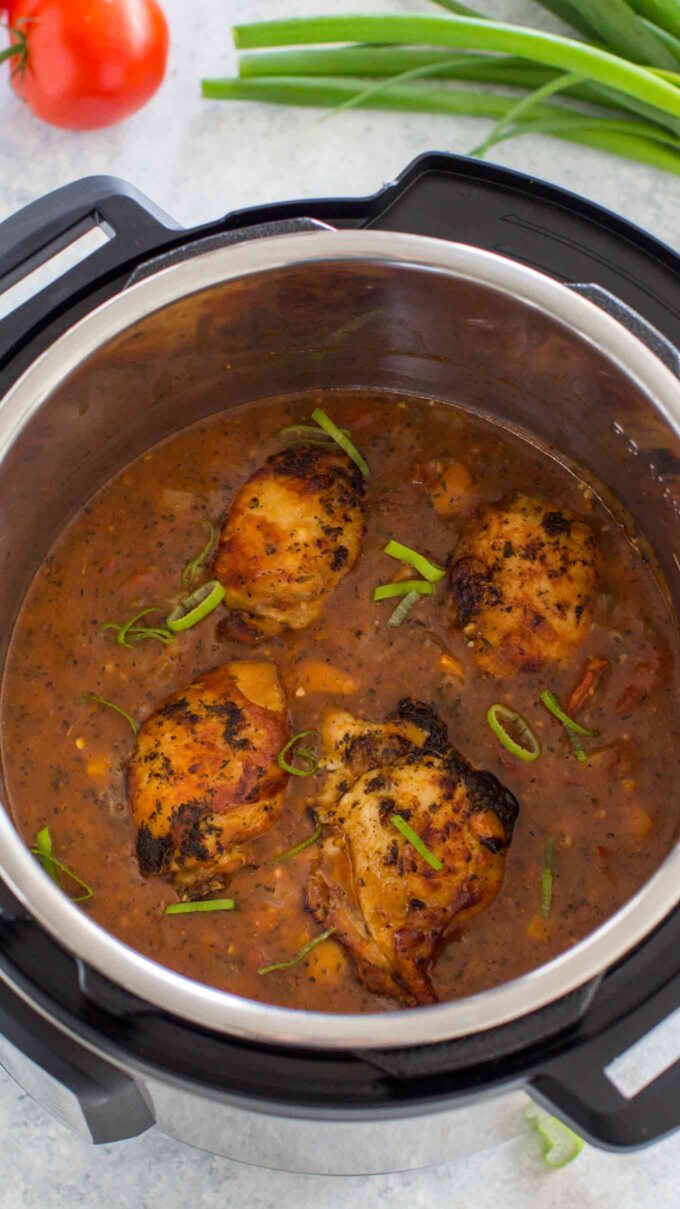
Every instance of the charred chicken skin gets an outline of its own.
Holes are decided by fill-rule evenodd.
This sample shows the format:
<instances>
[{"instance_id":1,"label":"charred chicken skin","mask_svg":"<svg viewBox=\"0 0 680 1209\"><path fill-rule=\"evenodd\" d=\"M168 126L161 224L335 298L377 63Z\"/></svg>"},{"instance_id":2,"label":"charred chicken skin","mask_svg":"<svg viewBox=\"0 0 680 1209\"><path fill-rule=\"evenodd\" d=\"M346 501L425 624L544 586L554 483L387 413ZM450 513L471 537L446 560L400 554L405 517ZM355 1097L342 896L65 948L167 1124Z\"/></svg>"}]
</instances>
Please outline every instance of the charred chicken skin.
<instances>
[{"instance_id":1,"label":"charred chicken skin","mask_svg":"<svg viewBox=\"0 0 680 1209\"><path fill-rule=\"evenodd\" d=\"M597 578L598 550L592 529L573 513L546 501L514 492L495 503L481 505L462 531L449 567L449 580L456 624L463 629L473 647L481 669L502 680L522 671L538 671L548 664L565 662L587 634L591 621L592 601Z\"/></svg>"},{"instance_id":2,"label":"charred chicken skin","mask_svg":"<svg viewBox=\"0 0 680 1209\"><path fill-rule=\"evenodd\" d=\"M299 630L313 623L322 613L327 599L358 559L364 531L362 499L363 483L360 471L338 446L295 445L274 455L244 484L233 502L223 527L213 572L226 589L225 603L230 612L220 626L224 636L254 642L288 629Z\"/></svg>"},{"instance_id":3,"label":"charred chicken skin","mask_svg":"<svg viewBox=\"0 0 680 1209\"><path fill-rule=\"evenodd\" d=\"M252 860L251 842L270 828L279 818L287 778L275 760L289 736L285 703L275 667L269 662L244 661L226 664L204 674L186 688L169 696L141 726L128 772L129 801L138 830L137 851L141 873L168 875L179 890L195 897L220 887L228 874Z\"/></svg>"},{"instance_id":4,"label":"charred chicken skin","mask_svg":"<svg viewBox=\"0 0 680 1209\"><path fill-rule=\"evenodd\" d=\"M306 890L306 904L320 923L335 930L335 937L352 955L360 981L370 990L410 1006L437 1002L429 971L437 950L452 922L460 923L490 906L499 891L519 804L491 773L476 770L448 744L447 728L431 707L406 698L386 724L377 724L356 718L344 711L332 711L324 720L322 734L325 779L316 813L326 829ZM393 824L393 815L400 815L443 867L434 869Z\"/></svg>"}]
</instances>

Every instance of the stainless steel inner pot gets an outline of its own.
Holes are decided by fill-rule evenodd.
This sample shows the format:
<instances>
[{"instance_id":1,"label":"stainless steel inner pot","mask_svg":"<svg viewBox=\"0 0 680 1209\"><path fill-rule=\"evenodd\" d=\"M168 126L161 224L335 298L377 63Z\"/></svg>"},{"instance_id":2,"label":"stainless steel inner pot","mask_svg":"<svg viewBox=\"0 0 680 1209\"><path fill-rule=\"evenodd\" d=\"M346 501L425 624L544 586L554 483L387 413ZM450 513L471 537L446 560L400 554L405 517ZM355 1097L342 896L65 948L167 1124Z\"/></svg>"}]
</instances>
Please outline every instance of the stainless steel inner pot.
<instances>
[{"instance_id":1,"label":"stainless steel inner pot","mask_svg":"<svg viewBox=\"0 0 680 1209\"><path fill-rule=\"evenodd\" d=\"M680 578L679 545L680 383L647 347L613 318L568 288L509 260L471 247L419 237L367 231L326 232L279 236L205 253L157 273L100 306L53 344L9 391L0 408L0 654L4 660L12 625L30 579L62 527L90 495L124 464L164 436L207 415L265 395L330 387L366 387L415 393L456 403L510 424L589 471L616 496L634 519L637 533L654 550L677 613ZM6 811L0 808L0 874L43 926L71 951L123 987L181 1017L216 1030L259 1041L354 1049L422 1045L489 1029L537 1009L593 978L641 941L680 900L680 848L676 847L655 876L607 923L551 963L506 985L464 1000L415 1010L357 1016L299 1012L248 1001L191 981L145 958L104 931L55 887L21 842Z\"/></svg>"}]
</instances>

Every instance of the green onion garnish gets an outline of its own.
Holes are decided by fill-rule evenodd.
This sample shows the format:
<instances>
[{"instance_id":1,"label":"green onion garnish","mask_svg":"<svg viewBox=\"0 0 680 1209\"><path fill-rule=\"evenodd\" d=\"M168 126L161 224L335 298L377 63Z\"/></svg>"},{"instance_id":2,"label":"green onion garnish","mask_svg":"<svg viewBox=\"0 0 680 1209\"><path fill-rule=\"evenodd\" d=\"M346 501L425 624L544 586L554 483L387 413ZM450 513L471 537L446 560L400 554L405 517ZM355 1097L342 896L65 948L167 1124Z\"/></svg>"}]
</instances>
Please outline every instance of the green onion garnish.
<instances>
[{"instance_id":1,"label":"green onion garnish","mask_svg":"<svg viewBox=\"0 0 680 1209\"><path fill-rule=\"evenodd\" d=\"M318 825L314 832L304 840L293 847L269 859L265 864L270 865L284 862L294 857L317 842L321 837L323 830L322 826Z\"/></svg>"},{"instance_id":2,"label":"green onion garnish","mask_svg":"<svg viewBox=\"0 0 680 1209\"><path fill-rule=\"evenodd\" d=\"M415 568L424 579L432 583L438 582L445 576L445 570L432 562L427 558L411 548L391 539L383 552Z\"/></svg>"},{"instance_id":3,"label":"green onion garnish","mask_svg":"<svg viewBox=\"0 0 680 1209\"><path fill-rule=\"evenodd\" d=\"M202 900L190 902L178 902L167 905L164 909L164 914L184 914L196 912L209 912L235 909L236 904L234 899L222 899Z\"/></svg>"},{"instance_id":4,"label":"green onion garnish","mask_svg":"<svg viewBox=\"0 0 680 1209\"><path fill-rule=\"evenodd\" d=\"M417 595L432 595L434 590L433 585L426 580L403 580L405 581L395 582L378 586L374 590L372 599L376 602L390 598L407 595L408 593L413 592Z\"/></svg>"},{"instance_id":5,"label":"green onion garnish","mask_svg":"<svg viewBox=\"0 0 680 1209\"><path fill-rule=\"evenodd\" d=\"M166 619L166 624L171 631L180 632L191 628L215 610L224 598L225 592L224 586L215 579L204 584L180 603Z\"/></svg>"},{"instance_id":6,"label":"green onion garnish","mask_svg":"<svg viewBox=\"0 0 680 1209\"><path fill-rule=\"evenodd\" d=\"M337 443L359 468L364 478L369 477L369 467L365 460L342 429L338 428L322 409L316 408L312 413L312 418L319 426L325 432Z\"/></svg>"},{"instance_id":7,"label":"green onion garnish","mask_svg":"<svg viewBox=\"0 0 680 1209\"><path fill-rule=\"evenodd\" d=\"M334 928L330 928L320 934L305 944L294 956L287 960L282 962L272 964L258 969L257 973L260 975L265 975L273 971L290 968L306 957L311 950L331 936L337 930Z\"/></svg>"},{"instance_id":8,"label":"green onion garnish","mask_svg":"<svg viewBox=\"0 0 680 1209\"><path fill-rule=\"evenodd\" d=\"M206 534L206 541L204 545L197 555L186 563L181 573L181 583L187 589L191 587L201 568L208 559L211 553L215 543L215 529L211 522L204 520L202 524L203 529Z\"/></svg>"},{"instance_id":9,"label":"green onion garnish","mask_svg":"<svg viewBox=\"0 0 680 1209\"><path fill-rule=\"evenodd\" d=\"M392 627L396 627L400 626L419 599L419 593L415 591L410 591L397 606L389 618L387 624Z\"/></svg>"},{"instance_id":10,"label":"green onion garnish","mask_svg":"<svg viewBox=\"0 0 680 1209\"><path fill-rule=\"evenodd\" d=\"M126 710L100 695L91 691L82 695L81 700L83 703L92 702L110 709L114 711L126 719L135 734L138 732L138 725L135 720Z\"/></svg>"},{"instance_id":11,"label":"green onion garnish","mask_svg":"<svg viewBox=\"0 0 680 1209\"><path fill-rule=\"evenodd\" d=\"M562 709L557 699L553 693L547 690L540 693L540 699L546 707L567 729L580 736L591 737L598 735L599 731L586 729L580 724L568 716Z\"/></svg>"},{"instance_id":12,"label":"green onion garnish","mask_svg":"<svg viewBox=\"0 0 680 1209\"><path fill-rule=\"evenodd\" d=\"M82 879L58 859L54 855L51 834L48 826L39 830L36 836L36 845L30 848L31 853L37 856L44 869L56 884L61 887L61 883L57 871L59 870L84 890L84 894L68 897L75 903L86 901L92 897L94 893L93 889Z\"/></svg>"},{"instance_id":13,"label":"green onion garnish","mask_svg":"<svg viewBox=\"0 0 680 1209\"><path fill-rule=\"evenodd\" d=\"M552 901L553 887L553 840L551 836L546 836L544 847L544 864L541 877L541 908L540 913L542 918L546 920L550 917Z\"/></svg>"},{"instance_id":14,"label":"green onion garnish","mask_svg":"<svg viewBox=\"0 0 680 1209\"><path fill-rule=\"evenodd\" d=\"M546 690L540 693L540 700L549 711L561 722L565 729L574 754L579 763L587 762L587 756L579 737L596 737L600 731L585 728L567 715L561 707L556 697L552 692Z\"/></svg>"},{"instance_id":15,"label":"green onion garnish","mask_svg":"<svg viewBox=\"0 0 680 1209\"><path fill-rule=\"evenodd\" d=\"M308 768L298 768L286 761L285 757L289 750L300 740L310 735L318 735L319 731L315 728L298 733L291 738L277 756L277 763L280 768L292 775L300 777L307 777L313 775L318 771L319 763L314 753L305 747L298 748L293 752L292 759L300 759L306 762L309 766Z\"/></svg>"},{"instance_id":16,"label":"green onion garnish","mask_svg":"<svg viewBox=\"0 0 680 1209\"><path fill-rule=\"evenodd\" d=\"M155 607L149 607L139 612L123 624L108 622L101 626L100 631L103 635L108 630L115 630L117 643L124 646L129 647L135 642L148 638L157 640L165 644L173 641L173 635L165 625L153 626L139 626L135 624L142 618L150 613L162 611Z\"/></svg>"},{"instance_id":17,"label":"green onion garnish","mask_svg":"<svg viewBox=\"0 0 680 1209\"><path fill-rule=\"evenodd\" d=\"M557 1118L532 1103L526 1109L526 1119L536 1130L542 1142L544 1159L548 1165L554 1168L564 1167L578 1157L584 1146L583 1139Z\"/></svg>"},{"instance_id":18,"label":"green onion garnish","mask_svg":"<svg viewBox=\"0 0 680 1209\"><path fill-rule=\"evenodd\" d=\"M526 719L518 712L500 703L495 703L489 709L486 716L488 724L503 746L514 756L522 761L531 762L539 758L541 754L541 745ZM510 726L516 737L510 733Z\"/></svg>"},{"instance_id":19,"label":"green onion garnish","mask_svg":"<svg viewBox=\"0 0 680 1209\"><path fill-rule=\"evenodd\" d=\"M390 815L392 823L396 828L410 843L429 865L436 871L440 871L443 867L443 863L431 852L413 829L409 825L403 817L398 814Z\"/></svg>"}]
</instances>

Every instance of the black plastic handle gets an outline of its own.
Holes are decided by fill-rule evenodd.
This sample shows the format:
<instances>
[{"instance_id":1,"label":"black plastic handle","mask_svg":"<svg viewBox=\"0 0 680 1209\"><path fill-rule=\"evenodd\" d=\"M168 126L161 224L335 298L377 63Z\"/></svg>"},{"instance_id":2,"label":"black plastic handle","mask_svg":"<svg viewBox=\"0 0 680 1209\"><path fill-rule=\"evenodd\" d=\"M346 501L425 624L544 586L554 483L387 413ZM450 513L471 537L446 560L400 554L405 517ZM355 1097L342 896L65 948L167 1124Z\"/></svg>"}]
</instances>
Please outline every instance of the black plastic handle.
<instances>
[{"instance_id":1,"label":"black plastic handle","mask_svg":"<svg viewBox=\"0 0 680 1209\"><path fill-rule=\"evenodd\" d=\"M99 226L109 238L106 243L64 274L55 282L19 306L0 322L0 363L8 352L66 304L72 305L94 280L115 279L125 267L149 252L155 252L181 228L141 193L116 177L99 176L87 178L66 186L32 203L0 224L0 295L94 227Z\"/></svg>"},{"instance_id":2,"label":"black plastic handle","mask_svg":"<svg viewBox=\"0 0 680 1209\"><path fill-rule=\"evenodd\" d=\"M641 1148L661 1139L680 1127L680 1058L632 1097L624 1096L607 1075L606 1068L618 1057L674 1012L680 999L680 973L674 975L662 988L606 1031L555 1059L528 1082L528 1089L532 1097L550 1111L562 1117L584 1137L600 1147L617 1151Z\"/></svg>"}]
</instances>

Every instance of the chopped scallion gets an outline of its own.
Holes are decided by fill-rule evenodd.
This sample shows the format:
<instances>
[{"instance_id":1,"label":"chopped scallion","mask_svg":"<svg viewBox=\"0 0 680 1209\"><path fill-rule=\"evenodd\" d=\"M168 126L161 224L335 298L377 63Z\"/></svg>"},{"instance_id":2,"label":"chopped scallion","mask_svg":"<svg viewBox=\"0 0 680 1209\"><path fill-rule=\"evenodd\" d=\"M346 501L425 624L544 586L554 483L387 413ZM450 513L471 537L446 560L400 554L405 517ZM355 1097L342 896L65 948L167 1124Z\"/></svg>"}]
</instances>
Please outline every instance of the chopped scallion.
<instances>
[{"instance_id":1,"label":"chopped scallion","mask_svg":"<svg viewBox=\"0 0 680 1209\"><path fill-rule=\"evenodd\" d=\"M374 603L387 599L400 596L406 596L409 592L413 592L419 595L432 595L434 590L433 585L426 580L406 580L377 586L374 590L373 595Z\"/></svg>"},{"instance_id":2,"label":"chopped scallion","mask_svg":"<svg viewBox=\"0 0 680 1209\"><path fill-rule=\"evenodd\" d=\"M61 887L61 882L57 871L61 871L78 886L82 888L85 893L75 896L67 896L75 903L89 900L94 894L93 888L77 875L54 855L51 834L48 826L40 829L37 834L35 846L30 848L31 853L37 856L44 869L56 884Z\"/></svg>"},{"instance_id":3,"label":"chopped scallion","mask_svg":"<svg viewBox=\"0 0 680 1209\"><path fill-rule=\"evenodd\" d=\"M544 706L563 724L573 752L579 763L587 763L587 756L579 737L596 737L600 731L587 729L567 715L560 705L556 697L552 692L546 690L540 693L540 699Z\"/></svg>"},{"instance_id":4,"label":"chopped scallion","mask_svg":"<svg viewBox=\"0 0 680 1209\"><path fill-rule=\"evenodd\" d=\"M81 697L82 703L91 702L103 706L110 709L126 719L135 735L138 731L138 725L134 718L125 710L111 701L96 693L88 692Z\"/></svg>"},{"instance_id":5,"label":"chopped scallion","mask_svg":"<svg viewBox=\"0 0 680 1209\"><path fill-rule=\"evenodd\" d=\"M215 610L224 598L225 592L224 586L215 579L204 584L180 603L166 619L166 624L171 631L180 632L191 628Z\"/></svg>"},{"instance_id":6,"label":"chopped scallion","mask_svg":"<svg viewBox=\"0 0 680 1209\"><path fill-rule=\"evenodd\" d=\"M541 745L526 719L518 712L500 703L495 703L489 709L486 716L488 724L503 746L515 757L527 762L531 762L539 758L541 754ZM511 727L516 737L510 731Z\"/></svg>"},{"instance_id":7,"label":"chopped scallion","mask_svg":"<svg viewBox=\"0 0 680 1209\"><path fill-rule=\"evenodd\" d=\"M140 626L136 624L140 619L151 613L162 611L156 607L148 607L135 615L123 624L108 622L101 626L100 632L104 635L109 629L115 631L115 640L119 645L130 647L134 643L147 638L154 639L166 644L173 641L173 635L164 624L157 626Z\"/></svg>"},{"instance_id":8,"label":"chopped scallion","mask_svg":"<svg viewBox=\"0 0 680 1209\"><path fill-rule=\"evenodd\" d=\"M390 616L387 624L391 627L396 627L400 626L419 599L419 594L415 591L410 591L401 601Z\"/></svg>"},{"instance_id":9,"label":"chopped scallion","mask_svg":"<svg viewBox=\"0 0 680 1209\"><path fill-rule=\"evenodd\" d=\"M441 871L443 864L439 858L429 850L422 840L401 815L395 814L391 816L391 822L404 837L427 863L436 871Z\"/></svg>"},{"instance_id":10,"label":"chopped scallion","mask_svg":"<svg viewBox=\"0 0 680 1209\"><path fill-rule=\"evenodd\" d=\"M190 902L178 902L167 905L164 909L164 914L172 915L175 914L185 914L197 912L209 912L235 909L236 904L234 899L219 899L201 900Z\"/></svg>"},{"instance_id":11,"label":"chopped scallion","mask_svg":"<svg viewBox=\"0 0 680 1209\"><path fill-rule=\"evenodd\" d=\"M584 1146L583 1139L557 1118L532 1103L526 1109L526 1119L535 1129L542 1143L544 1158L547 1164L554 1168L562 1168L579 1156Z\"/></svg>"},{"instance_id":12,"label":"chopped scallion","mask_svg":"<svg viewBox=\"0 0 680 1209\"><path fill-rule=\"evenodd\" d=\"M181 583L186 588L191 588L201 568L208 560L214 546L216 536L214 527L210 521L204 519L202 526L206 536L206 542L197 555L186 563L181 573Z\"/></svg>"},{"instance_id":13,"label":"chopped scallion","mask_svg":"<svg viewBox=\"0 0 680 1209\"><path fill-rule=\"evenodd\" d=\"M277 756L277 763L280 768L292 775L303 777L313 776L318 770L319 764L314 753L305 747L295 747L299 740L303 739L310 735L318 735L319 731L315 727L298 733L291 738ZM293 748L291 759L301 759L309 766L305 768L296 767L285 759L286 755Z\"/></svg>"},{"instance_id":14,"label":"chopped scallion","mask_svg":"<svg viewBox=\"0 0 680 1209\"><path fill-rule=\"evenodd\" d=\"M326 930L308 942L295 954L289 959L281 962L275 963L259 968L257 972L260 975L265 975L271 972L290 968L305 958L314 948L334 934L336 928L331 928Z\"/></svg>"},{"instance_id":15,"label":"chopped scallion","mask_svg":"<svg viewBox=\"0 0 680 1209\"><path fill-rule=\"evenodd\" d=\"M544 863L541 878L541 918L545 920L549 919L551 911L553 890L553 840L551 836L546 836L544 847Z\"/></svg>"},{"instance_id":16,"label":"chopped scallion","mask_svg":"<svg viewBox=\"0 0 680 1209\"><path fill-rule=\"evenodd\" d=\"M431 583L437 583L445 576L445 570L432 562L428 558L409 547L395 540L390 540L384 551L388 555L413 567L426 580Z\"/></svg>"},{"instance_id":17,"label":"chopped scallion","mask_svg":"<svg viewBox=\"0 0 680 1209\"><path fill-rule=\"evenodd\" d=\"M337 443L358 467L364 478L368 478L370 471L367 463L349 438L327 415L322 409L316 408L312 413L312 418L319 426L325 432Z\"/></svg>"},{"instance_id":18,"label":"chopped scallion","mask_svg":"<svg viewBox=\"0 0 680 1209\"><path fill-rule=\"evenodd\" d=\"M314 832L304 840L293 847L269 859L266 863L269 865L279 864L289 860L316 843L321 837L323 830L322 826L318 825Z\"/></svg>"}]
</instances>

